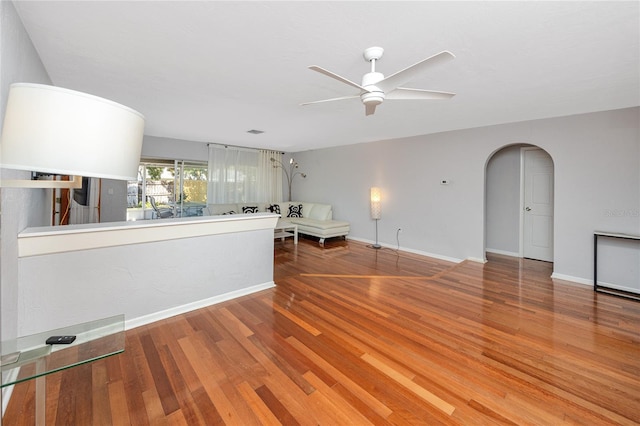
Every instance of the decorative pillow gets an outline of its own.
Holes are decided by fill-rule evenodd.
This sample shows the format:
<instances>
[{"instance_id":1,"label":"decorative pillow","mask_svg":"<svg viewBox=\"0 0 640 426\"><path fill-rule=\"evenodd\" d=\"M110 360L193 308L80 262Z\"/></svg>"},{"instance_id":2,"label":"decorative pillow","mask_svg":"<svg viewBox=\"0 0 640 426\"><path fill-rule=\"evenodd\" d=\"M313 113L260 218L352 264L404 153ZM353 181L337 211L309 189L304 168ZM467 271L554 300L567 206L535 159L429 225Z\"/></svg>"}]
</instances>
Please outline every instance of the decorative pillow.
<instances>
[{"instance_id":1,"label":"decorative pillow","mask_svg":"<svg viewBox=\"0 0 640 426\"><path fill-rule=\"evenodd\" d=\"M303 216L303 208L302 204L298 204L300 205L290 205L287 217L295 217L302 218Z\"/></svg>"},{"instance_id":2,"label":"decorative pillow","mask_svg":"<svg viewBox=\"0 0 640 426\"><path fill-rule=\"evenodd\" d=\"M258 206L243 206L242 208L242 212L246 214L251 213L257 213L258 211Z\"/></svg>"},{"instance_id":3,"label":"decorative pillow","mask_svg":"<svg viewBox=\"0 0 640 426\"><path fill-rule=\"evenodd\" d=\"M268 206L267 205L266 211L268 211L272 213L281 214L280 207L278 204L272 204Z\"/></svg>"},{"instance_id":4,"label":"decorative pillow","mask_svg":"<svg viewBox=\"0 0 640 426\"><path fill-rule=\"evenodd\" d=\"M232 210L227 212L222 213L222 215L229 215L236 214L236 212Z\"/></svg>"}]
</instances>

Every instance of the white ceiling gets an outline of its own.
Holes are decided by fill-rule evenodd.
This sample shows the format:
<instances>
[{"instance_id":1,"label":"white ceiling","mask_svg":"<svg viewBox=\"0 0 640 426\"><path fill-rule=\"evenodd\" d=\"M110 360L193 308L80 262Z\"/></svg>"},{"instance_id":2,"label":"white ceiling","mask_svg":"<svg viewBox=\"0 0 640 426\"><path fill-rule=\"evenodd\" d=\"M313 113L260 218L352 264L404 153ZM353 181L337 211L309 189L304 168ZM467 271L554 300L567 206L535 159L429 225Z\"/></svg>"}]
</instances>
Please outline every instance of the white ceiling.
<instances>
[{"instance_id":1,"label":"white ceiling","mask_svg":"<svg viewBox=\"0 0 640 426\"><path fill-rule=\"evenodd\" d=\"M305 1L195 1L104 1L16 1L17 10L54 84L112 99L145 114L147 135L295 152L333 146L640 105L640 2L565 2ZM306 68L316 64L359 83L369 66L362 56L364 48L381 45L386 51L376 68L386 76L445 49L453 52L457 59L429 70L404 86L458 93L449 101L386 101L368 118L359 99L299 107L299 103L356 94L357 90ZM246 133L252 129L264 130L259 136Z\"/></svg>"}]
</instances>

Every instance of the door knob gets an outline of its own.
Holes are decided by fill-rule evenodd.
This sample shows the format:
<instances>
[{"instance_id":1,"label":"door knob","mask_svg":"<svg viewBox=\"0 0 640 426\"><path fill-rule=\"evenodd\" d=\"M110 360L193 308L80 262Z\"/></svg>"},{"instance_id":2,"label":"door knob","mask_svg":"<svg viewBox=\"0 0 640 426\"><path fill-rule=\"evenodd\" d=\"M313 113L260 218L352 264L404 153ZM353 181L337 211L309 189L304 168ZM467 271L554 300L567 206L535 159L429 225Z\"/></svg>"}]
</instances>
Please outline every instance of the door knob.
<instances>
[{"instance_id":1,"label":"door knob","mask_svg":"<svg viewBox=\"0 0 640 426\"><path fill-rule=\"evenodd\" d=\"M531 211L531 208L529 207L525 207L526 212L527 211Z\"/></svg>"}]
</instances>

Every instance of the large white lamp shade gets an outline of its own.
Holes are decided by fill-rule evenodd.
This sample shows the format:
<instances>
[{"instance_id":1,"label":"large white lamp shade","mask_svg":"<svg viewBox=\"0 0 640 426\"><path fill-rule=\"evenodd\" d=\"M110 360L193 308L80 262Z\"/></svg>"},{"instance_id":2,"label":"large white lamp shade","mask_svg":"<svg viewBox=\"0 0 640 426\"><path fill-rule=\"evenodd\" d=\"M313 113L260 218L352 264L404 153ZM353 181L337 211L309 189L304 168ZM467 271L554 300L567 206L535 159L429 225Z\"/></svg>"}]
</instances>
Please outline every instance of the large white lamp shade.
<instances>
[{"instance_id":1,"label":"large white lamp shade","mask_svg":"<svg viewBox=\"0 0 640 426\"><path fill-rule=\"evenodd\" d=\"M144 116L133 109L102 98L71 90L52 86L27 83L11 84L2 131L0 164L5 168L34 171L55 174L127 180L136 180L142 144L144 127Z\"/></svg>"},{"instance_id":2,"label":"large white lamp shade","mask_svg":"<svg viewBox=\"0 0 640 426\"><path fill-rule=\"evenodd\" d=\"M371 218L377 220L381 218L381 189L377 187L371 187L370 190L370 198Z\"/></svg>"}]
</instances>

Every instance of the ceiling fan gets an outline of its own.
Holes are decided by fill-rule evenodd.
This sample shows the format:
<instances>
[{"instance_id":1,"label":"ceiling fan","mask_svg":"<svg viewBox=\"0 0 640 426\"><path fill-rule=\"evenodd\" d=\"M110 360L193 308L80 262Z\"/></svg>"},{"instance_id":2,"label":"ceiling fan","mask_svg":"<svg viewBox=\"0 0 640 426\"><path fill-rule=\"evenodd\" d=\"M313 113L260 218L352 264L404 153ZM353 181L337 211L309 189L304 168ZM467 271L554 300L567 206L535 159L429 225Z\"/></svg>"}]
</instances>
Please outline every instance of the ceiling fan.
<instances>
[{"instance_id":1,"label":"ceiling fan","mask_svg":"<svg viewBox=\"0 0 640 426\"><path fill-rule=\"evenodd\" d=\"M384 49L380 47L370 47L365 50L363 55L365 60L371 63L371 72L364 74L362 84L358 84L330 71L315 65L308 68L356 88L360 89L360 93L355 95L328 99L300 104L305 105L349 99L360 98L365 107L365 116L374 114L377 105L381 104L385 99L394 100L442 100L452 98L456 93L399 87L427 68L456 58L450 51L444 51L427 58L389 76L385 78L383 74L375 71L375 64L382 56Z\"/></svg>"}]
</instances>

